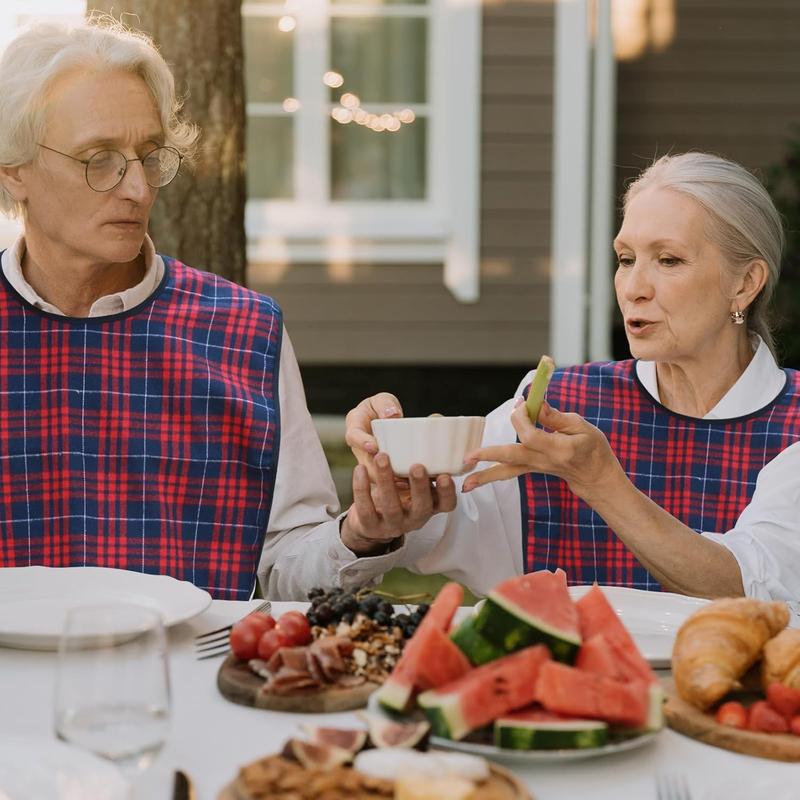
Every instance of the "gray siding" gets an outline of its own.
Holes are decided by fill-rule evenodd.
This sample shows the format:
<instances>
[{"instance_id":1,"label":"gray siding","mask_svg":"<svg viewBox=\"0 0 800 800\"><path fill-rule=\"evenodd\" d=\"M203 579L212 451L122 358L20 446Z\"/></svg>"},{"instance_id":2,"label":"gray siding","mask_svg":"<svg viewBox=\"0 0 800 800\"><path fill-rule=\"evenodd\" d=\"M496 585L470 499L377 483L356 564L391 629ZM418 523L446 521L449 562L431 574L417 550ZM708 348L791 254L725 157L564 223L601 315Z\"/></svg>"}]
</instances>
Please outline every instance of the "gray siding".
<instances>
[{"instance_id":1,"label":"gray siding","mask_svg":"<svg viewBox=\"0 0 800 800\"><path fill-rule=\"evenodd\" d=\"M479 303L468 305L457 302L443 285L442 265L355 265L350 282L339 282L324 265L293 265L284 271L262 264L250 265L250 287L272 294L281 304L301 364L534 364L547 348L549 322L549 270L554 14L551 0L530 0L487 4L484 9L482 82L481 215L481 295Z\"/></svg>"}]
</instances>

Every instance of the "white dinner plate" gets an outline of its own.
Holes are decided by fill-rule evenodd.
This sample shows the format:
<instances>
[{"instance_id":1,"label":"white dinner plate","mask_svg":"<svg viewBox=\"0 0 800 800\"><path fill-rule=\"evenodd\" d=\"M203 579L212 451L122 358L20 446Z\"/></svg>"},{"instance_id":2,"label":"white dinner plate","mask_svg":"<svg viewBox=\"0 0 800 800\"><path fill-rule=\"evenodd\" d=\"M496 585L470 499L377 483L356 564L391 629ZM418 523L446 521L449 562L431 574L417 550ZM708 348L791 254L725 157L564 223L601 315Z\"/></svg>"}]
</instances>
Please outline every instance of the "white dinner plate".
<instances>
[{"instance_id":1,"label":"white dinner plate","mask_svg":"<svg viewBox=\"0 0 800 800\"><path fill-rule=\"evenodd\" d=\"M688 616L710 601L666 592L650 591L622 587L604 586L600 588L633 637L642 654L654 668L666 669L670 667L673 644L679 628ZM592 586L574 586L569 589L571 597L577 599L587 592Z\"/></svg>"},{"instance_id":2,"label":"white dinner plate","mask_svg":"<svg viewBox=\"0 0 800 800\"><path fill-rule=\"evenodd\" d=\"M36 737L10 736L0 736L0 797L4 800L82 800L124 800L129 797L127 784L116 767L88 752L53 739Z\"/></svg>"},{"instance_id":3,"label":"white dinner plate","mask_svg":"<svg viewBox=\"0 0 800 800\"><path fill-rule=\"evenodd\" d=\"M510 763L547 763L580 760L608 755L642 747L653 741L661 731L652 731L615 741L599 747L550 750L515 750L497 747L493 744L467 740L452 740L435 736L430 736L430 745L437 748L467 753L495 761ZM395 720L401 720L405 718L391 715L381 706L377 699L377 692L373 692L368 701L368 711ZM416 721L424 718L420 711L413 713Z\"/></svg>"},{"instance_id":4,"label":"white dinner plate","mask_svg":"<svg viewBox=\"0 0 800 800\"><path fill-rule=\"evenodd\" d=\"M56 649L68 609L75 606L114 603L134 603L152 608L160 612L166 627L186 621L205 610L211 602L211 595L186 581L180 581L168 576L97 567L78 567L56 568L35 566L29 567L0 569L0 645L25 649L44 650Z\"/></svg>"}]
</instances>

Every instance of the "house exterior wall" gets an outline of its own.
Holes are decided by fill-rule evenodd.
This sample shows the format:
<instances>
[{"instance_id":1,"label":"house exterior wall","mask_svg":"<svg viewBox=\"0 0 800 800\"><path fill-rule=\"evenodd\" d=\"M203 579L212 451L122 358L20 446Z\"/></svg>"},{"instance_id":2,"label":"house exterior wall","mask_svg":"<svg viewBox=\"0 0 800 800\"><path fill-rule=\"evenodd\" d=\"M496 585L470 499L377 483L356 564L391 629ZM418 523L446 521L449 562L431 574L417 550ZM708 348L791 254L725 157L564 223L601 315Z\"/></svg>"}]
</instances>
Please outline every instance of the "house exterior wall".
<instances>
[{"instance_id":1,"label":"house exterior wall","mask_svg":"<svg viewBox=\"0 0 800 800\"><path fill-rule=\"evenodd\" d=\"M800 4L795 0L675 0L675 40L661 53L648 52L640 58L618 64L618 134L617 139L618 191L623 192L625 182L652 161L655 155L692 149L710 151L734 160L761 174L786 155L786 143L793 131L796 136L800 125Z\"/></svg>"},{"instance_id":2,"label":"house exterior wall","mask_svg":"<svg viewBox=\"0 0 800 800\"><path fill-rule=\"evenodd\" d=\"M481 238L481 295L477 304L460 304L443 285L442 264L292 264L287 266L251 263L248 280L252 288L272 295L280 302L300 362L304 365L415 364L534 365L546 348L549 323L549 272L553 91L554 8L551 0L516 0L486 3L483 14L480 234Z\"/></svg>"}]
</instances>

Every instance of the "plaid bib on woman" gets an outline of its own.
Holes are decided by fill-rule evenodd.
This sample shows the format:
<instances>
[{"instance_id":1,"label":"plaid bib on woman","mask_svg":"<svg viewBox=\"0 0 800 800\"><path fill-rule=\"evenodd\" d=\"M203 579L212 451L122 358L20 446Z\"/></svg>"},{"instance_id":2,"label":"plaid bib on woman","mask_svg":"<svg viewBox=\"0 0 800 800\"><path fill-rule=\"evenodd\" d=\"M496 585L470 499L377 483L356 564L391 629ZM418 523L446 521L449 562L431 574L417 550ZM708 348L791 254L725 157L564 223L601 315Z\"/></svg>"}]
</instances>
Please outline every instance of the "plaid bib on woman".
<instances>
[{"instance_id":1,"label":"plaid bib on woman","mask_svg":"<svg viewBox=\"0 0 800 800\"><path fill-rule=\"evenodd\" d=\"M603 432L629 478L641 492L695 531L723 533L731 529L753 495L759 470L800 437L800 378L795 370L786 370L787 380L779 396L764 408L741 418L721 420L696 419L671 412L652 398L638 380L633 360L593 364L556 371L547 390L547 402L560 411L577 413ZM531 472L520 477L523 560L527 572L561 567L572 584L598 583L656 590L661 586L587 504L573 495L561 478Z\"/></svg>"},{"instance_id":2,"label":"plaid bib on woman","mask_svg":"<svg viewBox=\"0 0 800 800\"><path fill-rule=\"evenodd\" d=\"M271 299L165 257L165 275L157 291L140 306L113 316L71 319L35 309L13 290L4 278L0 288L0 514L0 566L102 566L170 575L196 584L218 598L248 599L252 592L272 501L279 443L278 369L282 330L281 311Z\"/></svg>"}]
</instances>

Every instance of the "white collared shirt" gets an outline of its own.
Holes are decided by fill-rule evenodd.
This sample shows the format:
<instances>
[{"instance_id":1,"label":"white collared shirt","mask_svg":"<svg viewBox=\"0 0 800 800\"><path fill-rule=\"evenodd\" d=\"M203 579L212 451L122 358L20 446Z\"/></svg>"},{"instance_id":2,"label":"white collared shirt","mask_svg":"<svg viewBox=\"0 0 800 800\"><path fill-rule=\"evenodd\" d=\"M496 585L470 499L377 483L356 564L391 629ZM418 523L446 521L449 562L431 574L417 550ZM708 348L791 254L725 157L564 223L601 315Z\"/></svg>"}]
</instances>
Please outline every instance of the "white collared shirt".
<instances>
[{"instance_id":1,"label":"white collared shirt","mask_svg":"<svg viewBox=\"0 0 800 800\"><path fill-rule=\"evenodd\" d=\"M291 542L304 540L310 533L339 540L338 500L327 462L307 407L301 376L291 341L284 327L280 357L278 383L281 426L280 452L271 511L259 573L262 578L266 568L266 553L279 544L285 548ZM146 264L143 280L125 291L102 297L93 303L89 316L94 317L120 313L135 307L146 300L159 286L165 271L164 261L156 253L151 239L146 235L142 250ZM57 307L41 298L25 279L21 267L21 258L24 253L24 238L20 237L2 255L2 270L11 285L20 295L34 306L50 313L64 315Z\"/></svg>"}]
</instances>

